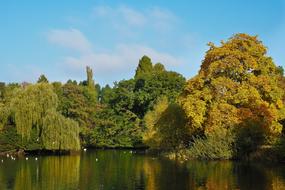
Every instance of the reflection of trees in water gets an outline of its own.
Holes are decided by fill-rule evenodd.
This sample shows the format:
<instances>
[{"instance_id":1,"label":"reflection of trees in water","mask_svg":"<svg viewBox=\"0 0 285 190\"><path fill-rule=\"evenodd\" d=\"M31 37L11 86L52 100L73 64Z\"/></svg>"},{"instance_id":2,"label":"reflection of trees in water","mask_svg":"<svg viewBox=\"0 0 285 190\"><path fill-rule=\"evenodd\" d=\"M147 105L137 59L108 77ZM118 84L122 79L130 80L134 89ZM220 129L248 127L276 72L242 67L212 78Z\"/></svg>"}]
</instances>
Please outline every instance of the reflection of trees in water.
<instances>
[{"instance_id":1,"label":"reflection of trees in water","mask_svg":"<svg viewBox=\"0 0 285 190\"><path fill-rule=\"evenodd\" d=\"M211 190L218 189L234 189L235 186L233 172L233 166L232 162L208 162L192 161L187 164L187 167L190 173L190 177L189 182L192 184L190 185L192 189L207 189Z\"/></svg>"},{"instance_id":2,"label":"reflection of trees in water","mask_svg":"<svg viewBox=\"0 0 285 190\"><path fill-rule=\"evenodd\" d=\"M6 186L5 180L6 181L7 180L5 174L4 176L4 172L1 166L0 167L0 189L6 189L5 185Z\"/></svg>"},{"instance_id":3,"label":"reflection of trees in water","mask_svg":"<svg viewBox=\"0 0 285 190\"><path fill-rule=\"evenodd\" d=\"M94 153L82 157L81 161L80 182L80 188L83 189L130 189L134 189L140 186L143 186L144 179L141 173L143 161L144 158L135 156L128 151L110 151L106 150L104 151L97 151ZM95 160L98 159L98 161Z\"/></svg>"},{"instance_id":4,"label":"reflection of trees in water","mask_svg":"<svg viewBox=\"0 0 285 190\"><path fill-rule=\"evenodd\" d=\"M53 156L49 157L45 157L37 162L33 160L20 162L21 163L17 169L15 179L14 190L21 190L25 189L29 190L38 189L52 190L57 189L77 189L79 181L80 156L62 156L60 157Z\"/></svg>"},{"instance_id":5,"label":"reflection of trees in water","mask_svg":"<svg viewBox=\"0 0 285 190\"><path fill-rule=\"evenodd\" d=\"M162 160L155 158L149 157L145 155L133 154L128 151L110 151L98 151L94 154L89 154L88 156L84 156L81 160L80 183L79 187L86 190L91 189L113 189L120 190L131 189L129 190L138 189L156 190L159 189L186 189L178 187L187 187L188 176L187 175L187 169L179 166L175 163L168 160ZM95 161L97 157L98 162Z\"/></svg>"},{"instance_id":6,"label":"reflection of trees in water","mask_svg":"<svg viewBox=\"0 0 285 190\"><path fill-rule=\"evenodd\" d=\"M44 159L42 164L41 165L41 179L45 179L40 181L43 188L41 189L69 189L78 187L79 180L80 162L80 156L78 155L74 155L72 156L50 157L46 159Z\"/></svg>"},{"instance_id":7,"label":"reflection of trees in water","mask_svg":"<svg viewBox=\"0 0 285 190\"><path fill-rule=\"evenodd\" d=\"M161 165L160 165L158 160L153 159L149 158L145 158L143 164L143 173L145 177L145 189L152 190L156 190L159 184L157 179L161 170Z\"/></svg>"},{"instance_id":8,"label":"reflection of trees in water","mask_svg":"<svg viewBox=\"0 0 285 190\"><path fill-rule=\"evenodd\" d=\"M285 173L285 169L284 166L278 167L274 166L268 167L261 164L238 164L236 168L237 168L237 181L241 189L249 189L270 190L280 190L285 189L285 180L284 176L281 175Z\"/></svg>"},{"instance_id":9,"label":"reflection of trees in water","mask_svg":"<svg viewBox=\"0 0 285 190\"><path fill-rule=\"evenodd\" d=\"M54 156L42 157L37 161L31 158L28 160L6 161L0 167L0 189L29 190L39 189L50 190L82 189L86 190L101 189L114 189L118 190L139 189L155 190L162 189L205 189L209 190L232 189L245 189L274 190L285 189L285 166L267 167L263 164L244 164L235 162L225 161L210 162L194 161L182 164L164 159L154 158L144 155L130 153L130 151L97 151L84 154L81 156Z\"/></svg>"},{"instance_id":10,"label":"reflection of trees in water","mask_svg":"<svg viewBox=\"0 0 285 190\"><path fill-rule=\"evenodd\" d=\"M15 179L14 190L20 190L25 189L29 190L36 189L33 183L31 173L31 169L27 163L22 163L20 168L17 171Z\"/></svg>"},{"instance_id":11,"label":"reflection of trees in water","mask_svg":"<svg viewBox=\"0 0 285 190\"><path fill-rule=\"evenodd\" d=\"M280 175L285 173L285 168L283 167L277 169L276 167L267 167L263 165L259 164L247 164L227 161L209 162L205 162L193 161L186 164L190 172L190 181L192 189L205 189L209 190L230 189L239 189L250 190L254 189L263 190L278 190L285 189L285 178Z\"/></svg>"}]
</instances>

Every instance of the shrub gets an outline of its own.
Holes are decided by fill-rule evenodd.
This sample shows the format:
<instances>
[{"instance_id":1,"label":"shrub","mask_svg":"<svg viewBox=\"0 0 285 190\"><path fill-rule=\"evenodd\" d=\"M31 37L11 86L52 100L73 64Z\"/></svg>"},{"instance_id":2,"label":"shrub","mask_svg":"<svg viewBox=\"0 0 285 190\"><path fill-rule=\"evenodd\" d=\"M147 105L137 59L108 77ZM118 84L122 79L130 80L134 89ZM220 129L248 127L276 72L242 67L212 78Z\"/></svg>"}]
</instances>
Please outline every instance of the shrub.
<instances>
[{"instance_id":1,"label":"shrub","mask_svg":"<svg viewBox=\"0 0 285 190\"><path fill-rule=\"evenodd\" d=\"M194 138L192 145L189 150L188 153L188 157L198 159L205 159L209 160L218 159L229 159L233 157L234 153L234 147L235 137L234 133L231 129L217 128L210 132L212 133L208 133L203 137L198 137Z\"/></svg>"}]
</instances>

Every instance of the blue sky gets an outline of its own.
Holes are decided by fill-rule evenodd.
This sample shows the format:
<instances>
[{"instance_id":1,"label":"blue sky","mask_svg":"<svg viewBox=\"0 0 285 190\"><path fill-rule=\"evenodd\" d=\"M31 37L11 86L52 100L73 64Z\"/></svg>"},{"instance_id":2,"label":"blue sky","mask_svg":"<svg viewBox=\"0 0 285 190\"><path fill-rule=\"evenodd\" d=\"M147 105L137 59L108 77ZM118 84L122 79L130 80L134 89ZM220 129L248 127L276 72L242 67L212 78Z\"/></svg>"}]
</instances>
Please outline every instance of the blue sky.
<instances>
[{"instance_id":1,"label":"blue sky","mask_svg":"<svg viewBox=\"0 0 285 190\"><path fill-rule=\"evenodd\" d=\"M154 0L135 1L131 0L121 1L86 0L82 1L69 0L31 1L33 0L21 1L10 0L0 2L0 81L9 82L20 82L24 81L35 82L40 74L45 74L50 81L60 81L64 82L70 79L85 80L85 68L87 64L93 68L95 81L102 85L107 83L111 84L115 81L132 78L139 59L145 54L151 57L154 63L159 62L165 64L167 69L176 71L189 78L195 75L198 71L209 41L219 44L220 40L225 40L235 33L248 33L254 35L259 35L260 38L269 49L268 54L274 58L275 64L285 66L285 0L200 0L182 0L178 1Z\"/></svg>"}]
</instances>

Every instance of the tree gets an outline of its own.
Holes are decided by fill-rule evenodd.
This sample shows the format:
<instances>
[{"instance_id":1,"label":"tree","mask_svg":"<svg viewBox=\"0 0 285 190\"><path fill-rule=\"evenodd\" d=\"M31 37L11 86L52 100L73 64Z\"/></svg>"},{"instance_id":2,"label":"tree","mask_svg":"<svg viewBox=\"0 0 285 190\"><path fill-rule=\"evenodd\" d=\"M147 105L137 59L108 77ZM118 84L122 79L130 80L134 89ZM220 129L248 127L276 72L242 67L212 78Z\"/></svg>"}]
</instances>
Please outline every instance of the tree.
<instances>
[{"instance_id":1,"label":"tree","mask_svg":"<svg viewBox=\"0 0 285 190\"><path fill-rule=\"evenodd\" d=\"M60 114L55 111L57 110L51 109L47 111L47 115L44 117L43 122L44 129L42 133L42 139L44 147L49 150L78 150L80 149L79 128L78 123L73 120L66 118Z\"/></svg>"},{"instance_id":2,"label":"tree","mask_svg":"<svg viewBox=\"0 0 285 190\"><path fill-rule=\"evenodd\" d=\"M152 63L150 58L146 56L143 56L139 61L138 67L137 67L136 71L135 78L139 78L143 75L146 75L151 73L153 69Z\"/></svg>"},{"instance_id":3,"label":"tree","mask_svg":"<svg viewBox=\"0 0 285 190\"><path fill-rule=\"evenodd\" d=\"M179 148L187 146L189 137L189 134L185 124L186 120L184 113L180 106L174 103L169 103L166 97L161 97L157 102L154 107L154 109L150 111L146 114L144 119L147 127L146 131L144 132L143 139L146 144L152 148L168 150L175 150Z\"/></svg>"},{"instance_id":4,"label":"tree","mask_svg":"<svg viewBox=\"0 0 285 190\"><path fill-rule=\"evenodd\" d=\"M14 115L17 132L24 138L28 138L29 139L32 128L36 127L39 133L42 129L43 118L46 114L47 110L52 109L57 107L58 101L57 97L52 88L51 85L44 83L40 83L36 85L31 85L20 91L13 99L11 103L11 107L13 115Z\"/></svg>"},{"instance_id":5,"label":"tree","mask_svg":"<svg viewBox=\"0 0 285 190\"><path fill-rule=\"evenodd\" d=\"M101 98L100 102L103 104L109 104L111 99L113 98L114 94L113 89L108 85L107 85L101 89Z\"/></svg>"},{"instance_id":6,"label":"tree","mask_svg":"<svg viewBox=\"0 0 285 190\"><path fill-rule=\"evenodd\" d=\"M90 88L95 88L95 83L93 79L93 73L92 69L88 66L86 67L87 79L87 86Z\"/></svg>"},{"instance_id":7,"label":"tree","mask_svg":"<svg viewBox=\"0 0 285 190\"><path fill-rule=\"evenodd\" d=\"M97 104L98 98L98 86L95 86L95 83L93 79L93 72L91 68L87 66L86 69L87 79L87 83L86 81L87 88L85 88L86 95L90 100L90 101L95 103L96 102ZM100 89L100 86L99 87Z\"/></svg>"},{"instance_id":8,"label":"tree","mask_svg":"<svg viewBox=\"0 0 285 190\"><path fill-rule=\"evenodd\" d=\"M134 91L135 95L134 105L132 111L137 114L141 118L143 118L147 111L152 109L155 103L159 97L164 96L168 98L170 102L174 102L182 90L184 86L185 82L185 78L181 75L175 72L162 70L152 70L152 75L141 75L141 78L136 80L135 87Z\"/></svg>"},{"instance_id":9,"label":"tree","mask_svg":"<svg viewBox=\"0 0 285 190\"><path fill-rule=\"evenodd\" d=\"M4 97L5 85L5 83L4 82L0 82L0 99L1 101Z\"/></svg>"},{"instance_id":10,"label":"tree","mask_svg":"<svg viewBox=\"0 0 285 190\"><path fill-rule=\"evenodd\" d=\"M153 67L153 68L156 73L163 72L165 71L165 69L164 65L160 63L156 63Z\"/></svg>"},{"instance_id":11,"label":"tree","mask_svg":"<svg viewBox=\"0 0 285 190\"><path fill-rule=\"evenodd\" d=\"M67 83L61 87L61 91L58 92L59 102L59 108L58 108L62 114L66 117L70 118L78 122L80 127L84 128L85 127L92 127L92 119L91 115L95 108L95 104L96 103L89 101L93 99L88 96L88 91L85 91L86 88L82 86L76 85L72 83Z\"/></svg>"},{"instance_id":12,"label":"tree","mask_svg":"<svg viewBox=\"0 0 285 190\"><path fill-rule=\"evenodd\" d=\"M45 75L42 74L42 76L41 74L38 80L37 83L49 83L49 82Z\"/></svg>"},{"instance_id":13,"label":"tree","mask_svg":"<svg viewBox=\"0 0 285 190\"><path fill-rule=\"evenodd\" d=\"M244 34L236 34L226 42L222 42L221 46L217 47L210 43L210 48L207 52L198 75L188 81L184 90L179 98L179 102L185 113L187 118L188 127L192 134L204 135L209 133L219 127L226 129L236 128L237 129L256 127L265 133L267 140L262 143L270 143L272 137L280 135L282 128L280 121L284 119L285 113L283 104L284 92L279 83L282 77L280 68L276 67L271 58L266 55L266 49L262 43L256 36L251 36Z\"/></svg>"},{"instance_id":14,"label":"tree","mask_svg":"<svg viewBox=\"0 0 285 190\"><path fill-rule=\"evenodd\" d=\"M53 88L50 84L46 83L41 83L34 85L30 85L18 92L16 96L11 100L10 106L11 114L14 119L17 132L22 138L22 140L30 140L32 131L36 131L36 135L32 138L37 138L38 143L42 142L45 149L52 150L77 150L80 148L79 137L79 131L78 126L76 122L66 118L56 111L58 104L58 100L57 95L53 92Z\"/></svg>"},{"instance_id":15,"label":"tree","mask_svg":"<svg viewBox=\"0 0 285 190\"><path fill-rule=\"evenodd\" d=\"M132 110L134 103L134 89L135 81L132 79L128 80L123 80L115 84L113 88L114 94L115 95L111 98L110 103L111 108L112 108L117 112L124 112L128 110Z\"/></svg>"}]
</instances>

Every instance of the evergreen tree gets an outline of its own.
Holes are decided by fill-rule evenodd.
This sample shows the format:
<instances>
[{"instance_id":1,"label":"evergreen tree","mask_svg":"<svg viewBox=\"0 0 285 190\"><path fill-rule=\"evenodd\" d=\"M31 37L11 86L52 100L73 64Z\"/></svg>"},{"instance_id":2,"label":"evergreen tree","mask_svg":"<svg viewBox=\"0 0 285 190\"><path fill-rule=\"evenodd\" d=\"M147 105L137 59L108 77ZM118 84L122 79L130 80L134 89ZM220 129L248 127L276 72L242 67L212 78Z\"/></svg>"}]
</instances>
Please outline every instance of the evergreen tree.
<instances>
[{"instance_id":1,"label":"evergreen tree","mask_svg":"<svg viewBox=\"0 0 285 190\"><path fill-rule=\"evenodd\" d=\"M49 83L49 82L45 75L42 74L42 76L41 74L38 80L37 83Z\"/></svg>"},{"instance_id":2,"label":"evergreen tree","mask_svg":"<svg viewBox=\"0 0 285 190\"><path fill-rule=\"evenodd\" d=\"M147 75L151 73L153 70L153 68L152 63L150 58L146 56L143 56L139 61L139 63L137 69L136 68L135 78L139 78L143 76L143 75Z\"/></svg>"}]
</instances>

